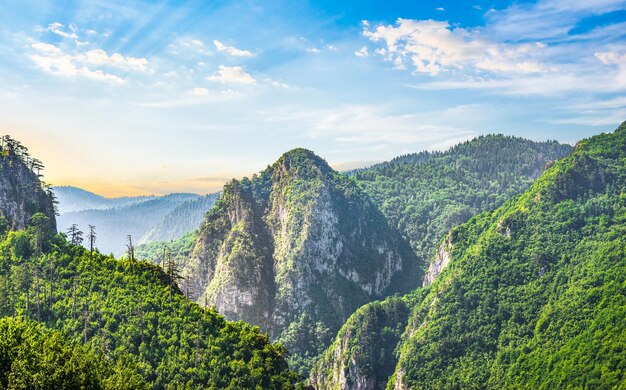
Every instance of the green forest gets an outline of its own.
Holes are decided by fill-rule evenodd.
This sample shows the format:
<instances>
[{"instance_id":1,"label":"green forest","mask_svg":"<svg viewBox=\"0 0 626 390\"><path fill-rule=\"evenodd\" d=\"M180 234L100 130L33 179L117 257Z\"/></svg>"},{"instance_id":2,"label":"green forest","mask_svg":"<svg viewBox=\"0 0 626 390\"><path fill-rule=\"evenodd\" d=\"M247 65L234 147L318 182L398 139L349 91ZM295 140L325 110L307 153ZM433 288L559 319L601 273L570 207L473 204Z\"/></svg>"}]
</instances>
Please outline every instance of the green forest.
<instances>
[{"instance_id":1,"label":"green forest","mask_svg":"<svg viewBox=\"0 0 626 390\"><path fill-rule=\"evenodd\" d=\"M211 308L203 308L187 299L178 287L176 269L164 269L144 261L120 260L70 244L62 234L54 234L45 215L36 213L31 219L31 226L26 230L5 232L0 248L0 314L9 318L0 324L3 334L20 335L0 343L0 360L2 369L0 388L50 388L56 383L66 383L61 388L73 388L64 378L70 378L86 388L172 388L295 388L298 379L288 369L285 359L286 352L282 347L270 344L266 335L247 324L228 322ZM32 345L44 348L30 355L22 349ZM82 361L84 357L90 357L83 367L73 365L70 361ZM80 369L83 374L74 377L72 373Z\"/></svg>"},{"instance_id":2,"label":"green forest","mask_svg":"<svg viewBox=\"0 0 626 390\"><path fill-rule=\"evenodd\" d=\"M443 389L466 388L543 388L621 388L626 386L626 149L626 123L612 134L604 134L579 142L571 155L555 163L525 192L507 201L498 209L480 214L452 230L440 242L440 252L450 257L449 264L430 285L407 295L365 305L348 320L332 345L318 361L309 381L317 388L329 389L369 381L377 388L439 388Z\"/></svg>"},{"instance_id":3,"label":"green forest","mask_svg":"<svg viewBox=\"0 0 626 390\"><path fill-rule=\"evenodd\" d=\"M323 159L302 148L289 152L260 175L232 183L199 227L176 240L156 242L136 248L128 241L128 253L119 259L97 251L97 227L82 233L77 226L57 233L53 192L40 181L40 166L16 140L3 138L0 198L31 200L1 203L0 232L0 389L222 389L314 389L619 388L626 384L626 123L614 132L581 141L574 148L551 141L540 143L500 135L479 137L445 151L408 155L345 175L332 170ZM189 262L207 247L220 262L212 272L233 274L211 289L236 288L245 295L259 283L269 283L286 315L268 330L240 321L229 321L196 290ZM376 256L386 252L386 258L420 259L426 268L394 275L413 292L393 295L394 291L367 296L363 293L387 272ZM275 280L249 276L262 271L256 253L263 253L263 267L270 267L274 257L284 263ZM341 277L329 277L319 257L333 260ZM236 262L243 252L236 244L249 235L244 265ZM299 298L309 300L301 315L291 311ZM329 332L328 313L335 310L336 331ZM357 295L365 305L349 308ZM222 237L210 232L217 220ZM319 251L347 249L331 256ZM422 284L423 271L433 278ZM269 318L255 306L260 319Z\"/></svg>"}]
</instances>

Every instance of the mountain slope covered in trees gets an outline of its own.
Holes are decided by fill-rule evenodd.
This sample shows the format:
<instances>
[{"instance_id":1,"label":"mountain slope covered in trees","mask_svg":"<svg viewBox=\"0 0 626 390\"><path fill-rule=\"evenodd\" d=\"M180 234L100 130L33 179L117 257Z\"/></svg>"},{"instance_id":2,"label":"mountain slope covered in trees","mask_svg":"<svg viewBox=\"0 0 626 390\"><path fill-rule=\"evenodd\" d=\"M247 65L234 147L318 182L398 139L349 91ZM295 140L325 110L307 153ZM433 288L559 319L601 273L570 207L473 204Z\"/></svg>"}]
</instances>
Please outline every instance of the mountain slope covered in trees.
<instances>
[{"instance_id":1,"label":"mountain slope covered in trees","mask_svg":"<svg viewBox=\"0 0 626 390\"><path fill-rule=\"evenodd\" d=\"M189 261L184 269L200 302L207 301L230 319L241 319L259 326L290 350L292 367L305 373L312 359L327 345L348 316L363 303L398 292L409 291L421 277L422 266L398 232L388 227L384 217L352 180L332 170L326 162L308 150L296 149L285 154L274 164L253 178L234 181L226 185L222 196L201 227Z\"/></svg>"},{"instance_id":2,"label":"mountain slope covered in trees","mask_svg":"<svg viewBox=\"0 0 626 390\"><path fill-rule=\"evenodd\" d=\"M2 136L0 140L0 232L6 233L8 229L23 229L29 224L31 217L40 212L54 222L55 210L55 200L49 186L40 180L43 163L30 155L28 149L19 142L8 136ZM56 229L56 223L51 228Z\"/></svg>"},{"instance_id":3,"label":"mountain slope covered in trees","mask_svg":"<svg viewBox=\"0 0 626 390\"><path fill-rule=\"evenodd\" d=\"M319 388L373 389L462 388L612 388L626 385L626 289L626 123L612 134L604 134L580 142L572 155L555 163L523 194L507 202L495 211L483 213L451 231L434 257L426 285L410 294L361 308L342 329L334 343L317 363L309 380ZM380 361L394 362L382 370L375 370Z\"/></svg>"},{"instance_id":4,"label":"mountain slope covered in trees","mask_svg":"<svg viewBox=\"0 0 626 390\"><path fill-rule=\"evenodd\" d=\"M220 195L219 193L215 193L202 196L186 201L175 208L162 218L160 222L143 235L139 241L140 244L162 241L170 241L178 239L199 226L203 220L205 215L215 204Z\"/></svg>"},{"instance_id":5,"label":"mountain slope covered in trees","mask_svg":"<svg viewBox=\"0 0 626 390\"><path fill-rule=\"evenodd\" d=\"M30 230L11 232L0 245L0 298L0 316L21 316L42 322L48 326L62 331L77 341L85 343L97 353L114 362L118 362L138 373L150 388L202 388L214 386L220 388L278 388L295 386L296 378L289 370L284 359L285 351L280 347L269 344L267 336L246 324L229 322L210 308L206 310L187 300L176 284L177 274L174 266L165 267L167 272L149 263L126 260L122 261L69 244L59 235L47 238L44 252L40 254L34 246L36 231Z\"/></svg>"},{"instance_id":6,"label":"mountain slope covered in trees","mask_svg":"<svg viewBox=\"0 0 626 390\"><path fill-rule=\"evenodd\" d=\"M54 186L53 190L59 202L59 213L63 214L85 210L98 210L124 207L154 199L158 196L153 195L129 197L118 197L110 198L79 188L71 186Z\"/></svg>"},{"instance_id":7,"label":"mountain slope covered in trees","mask_svg":"<svg viewBox=\"0 0 626 390\"><path fill-rule=\"evenodd\" d=\"M51 330L34 321L29 321L19 317L0 318L0 389L30 389L35 390L58 389L126 389L130 390L146 388L146 384L137 372L122 365L115 365L88 347L69 340L60 332Z\"/></svg>"},{"instance_id":8,"label":"mountain slope covered in trees","mask_svg":"<svg viewBox=\"0 0 626 390\"><path fill-rule=\"evenodd\" d=\"M95 225L98 237L96 245L102 253L113 253L118 256L125 252L128 234L132 236L134 243L138 243L144 235L148 233L151 229L163 222L166 217L177 208L189 201L197 199L200 195L179 193L181 194L171 194L147 199L140 201L134 201L128 205L113 208L84 210L60 214L58 218L59 230L66 231L72 224L76 224L83 231L88 231L88 225ZM194 215L192 219L197 220L198 216ZM204 214L199 211L200 217Z\"/></svg>"},{"instance_id":9,"label":"mountain slope covered in trees","mask_svg":"<svg viewBox=\"0 0 626 390\"><path fill-rule=\"evenodd\" d=\"M350 173L374 200L391 223L400 230L420 258L429 259L440 239L453 227L465 222L473 216L483 211L494 209L511 197L525 191L540 174L547 163L568 155L572 149L569 145L560 144L555 141L536 142L520 138L498 135L487 135L459 144L444 152L423 152L399 157L390 161Z\"/></svg>"},{"instance_id":10,"label":"mountain slope covered in trees","mask_svg":"<svg viewBox=\"0 0 626 390\"><path fill-rule=\"evenodd\" d=\"M90 239L75 231L68 237L55 231L54 212L49 216L40 211L32 214L23 229L11 229L0 233L0 388L23 389L65 388L154 389L252 388L287 389L299 387L297 376L288 369L284 348L269 343L267 335L242 322L230 322L210 308L202 308L185 296L176 283L180 281L180 269L173 263L167 264L164 270L150 263L137 261L133 258L121 260L70 243ZM4 166L2 174L10 178L31 178L31 171L24 173L25 158L23 154ZM16 185L14 198L33 201L27 197L34 186L40 190L43 186L35 174L28 186ZM52 205L52 194L43 191L48 205ZM4 159L13 157L5 152Z\"/></svg>"}]
</instances>

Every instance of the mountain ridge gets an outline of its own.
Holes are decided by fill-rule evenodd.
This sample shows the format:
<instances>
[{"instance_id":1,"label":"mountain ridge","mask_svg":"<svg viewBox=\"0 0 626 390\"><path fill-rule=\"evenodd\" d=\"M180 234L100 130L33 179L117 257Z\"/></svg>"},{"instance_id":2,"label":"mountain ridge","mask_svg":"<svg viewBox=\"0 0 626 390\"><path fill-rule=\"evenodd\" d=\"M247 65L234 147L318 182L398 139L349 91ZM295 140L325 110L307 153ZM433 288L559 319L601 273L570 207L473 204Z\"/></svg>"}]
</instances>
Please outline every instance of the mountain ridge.
<instances>
[{"instance_id":1,"label":"mountain ridge","mask_svg":"<svg viewBox=\"0 0 626 390\"><path fill-rule=\"evenodd\" d=\"M350 179L336 172L322 159L309 150L299 148L286 153L264 171L250 179L234 180L225 186L222 196L201 227L186 274L199 276L194 281L194 287L230 319L241 319L259 325L291 350L293 356L301 360L293 363L305 370L310 359L349 314L364 302L409 289L422 272L417 260L396 231L392 230L366 194Z\"/></svg>"},{"instance_id":2,"label":"mountain ridge","mask_svg":"<svg viewBox=\"0 0 626 390\"><path fill-rule=\"evenodd\" d=\"M428 282L408 295L364 306L344 326L332 345L316 363L309 381L319 389L399 389L436 387L539 388L560 388L573 386L608 387L618 385L626 372L624 360L623 336L626 324L615 317L626 307L622 285L626 282L624 259L626 215L625 123L613 133L600 135L579 142L571 155L551 165L527 191L509 200L500 208L477 215L464 224L456 227L441 241L432 265L439 265ZM395 362L383 372L371 370L378 361ZM401 324L386 335L381 324ZM408 311L392 311L393 305L408 306Z\"/></svg>"}]
</instances>

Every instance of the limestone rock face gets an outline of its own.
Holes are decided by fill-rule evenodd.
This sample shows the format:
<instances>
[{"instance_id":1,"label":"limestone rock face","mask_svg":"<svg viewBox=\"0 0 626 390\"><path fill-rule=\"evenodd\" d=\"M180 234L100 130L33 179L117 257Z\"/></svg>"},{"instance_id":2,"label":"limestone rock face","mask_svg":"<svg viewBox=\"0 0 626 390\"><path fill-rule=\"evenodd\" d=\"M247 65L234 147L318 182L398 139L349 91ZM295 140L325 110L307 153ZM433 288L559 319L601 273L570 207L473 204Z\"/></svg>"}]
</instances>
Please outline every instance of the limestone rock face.
<instances>
[{"instance_id":1,"label":"limestone rock face","mask_svg":"<svg viewBox=\"0 0 626 390\"><path fill-rule=\"evenodd\" d=\"M451 253L452 243L449 235L448 238L441 244L436 253L434 258L430 264L423 281L422 286L425 287L429 286L437 277L447 266L451 258Z\"/></svg>"},{"instance_id":2,"label":"limestone rock face","mask_svg":"<svg viewBox=\"0 0 626 390\"><path fill-rule=\"evenodd\" d=\"M52 198L43 187L38 175L29 168L26 163L13 152L6 151L5 149L0 157L0 216L7 218L10 228L16 230L26 228L31 217L36 213L40 212L49 217L54 227L56 228L54 207Z\"/></svg>"},{"instance_id":3,"label":"limestone rock face","mask_svg":"<svg viewBox=\"0 0 626 390\"><path fill-rule=\"evenodd\" d=\"M202 226L194 250L184 272L192 279L200 304L206 300L229 319L246 321L260 327L288 348L293 357L292 365L304 373L310 368L312 358L327 347L341 326L356 309L367 302L416 287L422 279L421 263L398 232L391 228L367 195L350 179L332 170L326 162L308 150L297 149L283 155L277 162L253 178L229 183L216 207L210 212Z\"/></svg>"}]
</instances>

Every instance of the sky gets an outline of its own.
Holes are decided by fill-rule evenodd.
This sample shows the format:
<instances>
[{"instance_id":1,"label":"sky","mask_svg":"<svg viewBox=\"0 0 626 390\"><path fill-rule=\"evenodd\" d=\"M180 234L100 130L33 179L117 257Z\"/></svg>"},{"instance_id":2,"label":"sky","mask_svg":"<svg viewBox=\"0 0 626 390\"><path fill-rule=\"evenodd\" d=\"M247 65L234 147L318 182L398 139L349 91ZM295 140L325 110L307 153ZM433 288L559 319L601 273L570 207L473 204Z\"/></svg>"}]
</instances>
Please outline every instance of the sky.
<instances>
[{"instance_id":1,"label":"sky","mask_svg":"<svg viewBox=\"0 0 626 390\"><path fill-rule=\"evenodd\" d=\"M337 169L348 169L423 150L442 150L481 134L500 133L538 140L554 139L571 144L595 134L613 130L626 119L626 0L549 0L529 1L475 0L223 1L54 1L0 0L0 132L17 138L46 165L45 180L55 185L74 185L109 196L186 192L207 193L219 190L226 181L259 172L295 146L311 149Z\"/></svg>"}]
</instances>

